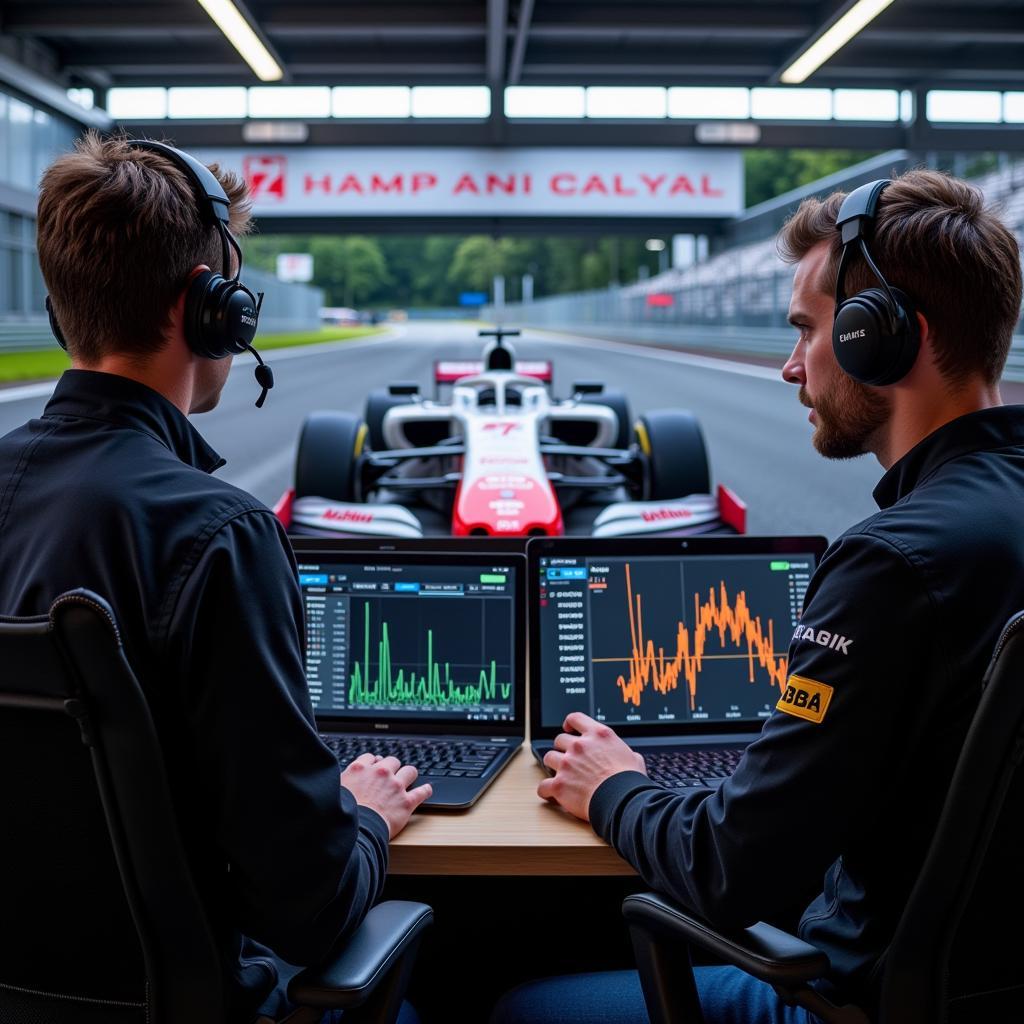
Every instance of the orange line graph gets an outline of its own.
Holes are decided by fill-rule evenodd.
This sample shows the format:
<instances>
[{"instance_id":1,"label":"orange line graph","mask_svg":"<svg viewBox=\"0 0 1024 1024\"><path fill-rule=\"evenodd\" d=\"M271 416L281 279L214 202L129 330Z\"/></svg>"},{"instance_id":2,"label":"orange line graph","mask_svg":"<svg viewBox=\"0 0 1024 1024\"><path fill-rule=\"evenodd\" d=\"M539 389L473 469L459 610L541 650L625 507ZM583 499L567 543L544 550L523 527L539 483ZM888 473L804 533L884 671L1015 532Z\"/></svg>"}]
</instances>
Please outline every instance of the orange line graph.
<instances>
[{"instance_id":1,"label":"orange line graph","mask_svg":"<svg viewBox=\"0 0 1024 1024\"><path fill-rule=\"evenodd\" d=\"M622 674L616 678L624 703L639 706L643 692L649 685L662 695L678 688L680 675L684 677L688 688L690 710L694 710L698 676L702 668L706 637L713 630L717 630L720 643L725 646L727 632L732 643L738 647L746 643L749 682L755 682L755 667L765 669L772 684L784 691L789 659L774 655L773 622L768 620L767 636L763 630L760 617L752 617L747 606L745 591L737 592L734 605L730 604L725 582L721 582L717 600L714 588L709 588L707 602L701 603L699 595L694 594L695 616L692 634L681 620L678 624L675 654L667 658L663 647L655 649L654 642L644 637L641 593L633 594L630 567L627 563L625 569L631 644L632 649L628 681Z\"/></svg>"}]
</instances>

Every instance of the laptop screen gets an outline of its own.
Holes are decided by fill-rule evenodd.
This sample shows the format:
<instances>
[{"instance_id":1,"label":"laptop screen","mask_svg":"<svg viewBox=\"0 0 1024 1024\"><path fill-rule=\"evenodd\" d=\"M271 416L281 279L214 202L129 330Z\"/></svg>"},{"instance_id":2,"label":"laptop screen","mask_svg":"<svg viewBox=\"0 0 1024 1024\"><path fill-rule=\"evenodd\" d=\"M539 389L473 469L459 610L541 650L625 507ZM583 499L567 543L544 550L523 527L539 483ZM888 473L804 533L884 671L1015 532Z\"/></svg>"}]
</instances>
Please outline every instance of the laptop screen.
<instances>
[{"instance_id":1,"label":"laptop screen","mask_svg":"<svg viewBox=\"0 0 1024 1024\"><path fill-rule=\"evenodd\" d=\"M492 732L522 721L521 598L522 556L500 553L490 556L356 552L347 554L305 550L297 554L306 628L306 673L311 700L318 719L342 719L368 729L446 723L475 723Z\"/></svg>"},{"instance_id":2,"label":"laptop screen","mask_svg":"<svg viewBox=\"0 0 1024 1024\"><path fill-rule=\"evenodd\" d=\"M577 709L626 732L730 731L755 729L771 714L786 682L789 644L801 613L809 581L824 547L824 538L805 538L803 543L775 543L768 537L758 546L756 537L689 540L683 548L678 541L626 542L591 544L575 551L566 542L549 544L531 559L533 612L536 616L534 670L539 673L539 724L544 730L559 729L567 714Z\"/></svg>"}]
</instances>

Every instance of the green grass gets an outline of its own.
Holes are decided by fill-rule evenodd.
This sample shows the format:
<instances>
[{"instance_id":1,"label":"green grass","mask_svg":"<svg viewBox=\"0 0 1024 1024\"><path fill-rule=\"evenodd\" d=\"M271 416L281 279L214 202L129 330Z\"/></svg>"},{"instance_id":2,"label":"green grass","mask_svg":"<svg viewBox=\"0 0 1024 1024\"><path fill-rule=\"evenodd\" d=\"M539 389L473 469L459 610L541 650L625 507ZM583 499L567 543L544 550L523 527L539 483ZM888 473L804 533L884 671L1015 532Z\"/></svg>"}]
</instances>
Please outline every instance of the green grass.
<instances>
[{"instance_id":1,"label":"green grass","mask_svg":"<svg viewBox=\"0 0 1024 1024\"><path fill-rule=\"evenodd\" d=\"M261 335L257 339L257 347L261 350L296 346L351 339L382 333L384 327L324 327L317 331Z\"/></svg>"},{"instance_id":2,"label":"green grass","mask_svg":"<svg viewBox=\"0 0 1024 1024\"><path fill-rule=\"evenodd\" d=\"M70 364L67 354L55 346L51 349L21 352L0 352L0 382L32 381L57 378ZM259 350L290 347L351 339L380 333L385 329L381 327L325 327L316 331L261 335L257 338Z\"/></svg>"}]
</instances>

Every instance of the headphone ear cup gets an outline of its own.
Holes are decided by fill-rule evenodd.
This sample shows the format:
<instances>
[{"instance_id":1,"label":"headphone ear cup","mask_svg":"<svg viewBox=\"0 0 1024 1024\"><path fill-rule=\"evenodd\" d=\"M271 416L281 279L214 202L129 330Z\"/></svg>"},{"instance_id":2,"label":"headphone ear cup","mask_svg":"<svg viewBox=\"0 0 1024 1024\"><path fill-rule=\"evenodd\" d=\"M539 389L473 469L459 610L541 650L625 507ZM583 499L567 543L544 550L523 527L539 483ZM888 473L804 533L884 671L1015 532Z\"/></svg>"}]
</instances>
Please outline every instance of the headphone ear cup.
<instances>
[{"instance_id":1,"label":"headphone ear cup","mask_svg":"<svg viewBox=\"0 0 1024 1024\"><path fill-rule=\"evenodd\" d=\"M210 271L204 271L193 280L186 295L185 312L186 339L193 352L205 358L216 359L244 352L256 334L258 319L258 304L251 292L235 280L228 280Z\"/></svg>"},{"instance_id":2,"label":"headphone ear cup","mask_svg":"<svg viewBox=\"0 0 1024 1024\"><path fill-rule=\"evenodd\" d=\"M898 320L893 326L888 296L882 288L868 288L843 301L836 310L833 329L833 348L838 364L852 379L869 386L885 386L898 382L914 366L919 346L919 334L915 307L907 295L896 288L891 289L898 306Z\"/></svg>"},{"instance_id":3,"label":"headphone ear cup","mask_svg":"<svg viewBox=\"0 0 1024 1024\"><path fill-rule=\"evenodd\" d=\"M211 342L216 342L211 336L209 326L212 320L210 309L215 300L218 283L223 282L223 277L210 271L203 271L192 279L186 293L184 316L184 334L189 347L195 354L207 358L220 358L211 353Z\"/></svg>"},{"instance_id":4,"label":"headphone ear cup","mask_svg":"<svg viewBox=\"0 0 1024 1024\"><path fill-rule=\"evenodd\" d=\"M61 348L67 351L67 343L61 330L54 311L50 297L47 295L45 301L45 306L48 317L50 329Z\"/></svg>"},{"instance_id":5,"label":"headphone ear cup","mask_svg":"<svg viewBox=\"0 0 1024 1024\"><path fill-rule=\"evenodd\" d=\"M229 346L228 351L234 353L243 353L252 342L256 334L258 325L258 303L250 291L235 280L231 291L222 298L222 316L226 342Z\"/></svg>"}]
</instances>

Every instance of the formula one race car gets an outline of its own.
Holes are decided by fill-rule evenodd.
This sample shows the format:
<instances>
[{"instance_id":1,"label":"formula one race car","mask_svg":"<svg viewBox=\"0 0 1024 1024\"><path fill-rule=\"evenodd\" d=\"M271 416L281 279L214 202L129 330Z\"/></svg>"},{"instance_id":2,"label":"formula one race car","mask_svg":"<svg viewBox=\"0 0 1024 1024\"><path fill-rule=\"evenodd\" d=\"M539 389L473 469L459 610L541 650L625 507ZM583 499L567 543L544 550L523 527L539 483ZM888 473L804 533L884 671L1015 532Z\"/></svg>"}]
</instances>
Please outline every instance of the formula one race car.
<instances>
[{"instance_id":1,"label":"formula one race car","mask_svg":"<svg viewBox=\"0 0 1024 1024\"><path fill-rule=\"evenodd\" d=\"M595 382L576 382L569 397L558 401L550 393L552 366L546 361L518 361L504 338L519 331L479 331L490 338L480 362L436 362L434 398L423 398L417 384L396 384L369 394L363 417L340 411L316 411L307 417L299 440L294 489L286 493L275 510L291 533L319 536L517 536L579 534L606 536L646 534L667 535L745 531L745 505L724 486L711 495L707 454L700 426L692 413L676 409L647 412L633 422L625 394ZM451 394L443 401L441 390L450 386Z\"/></svg>"}]
</instances>

